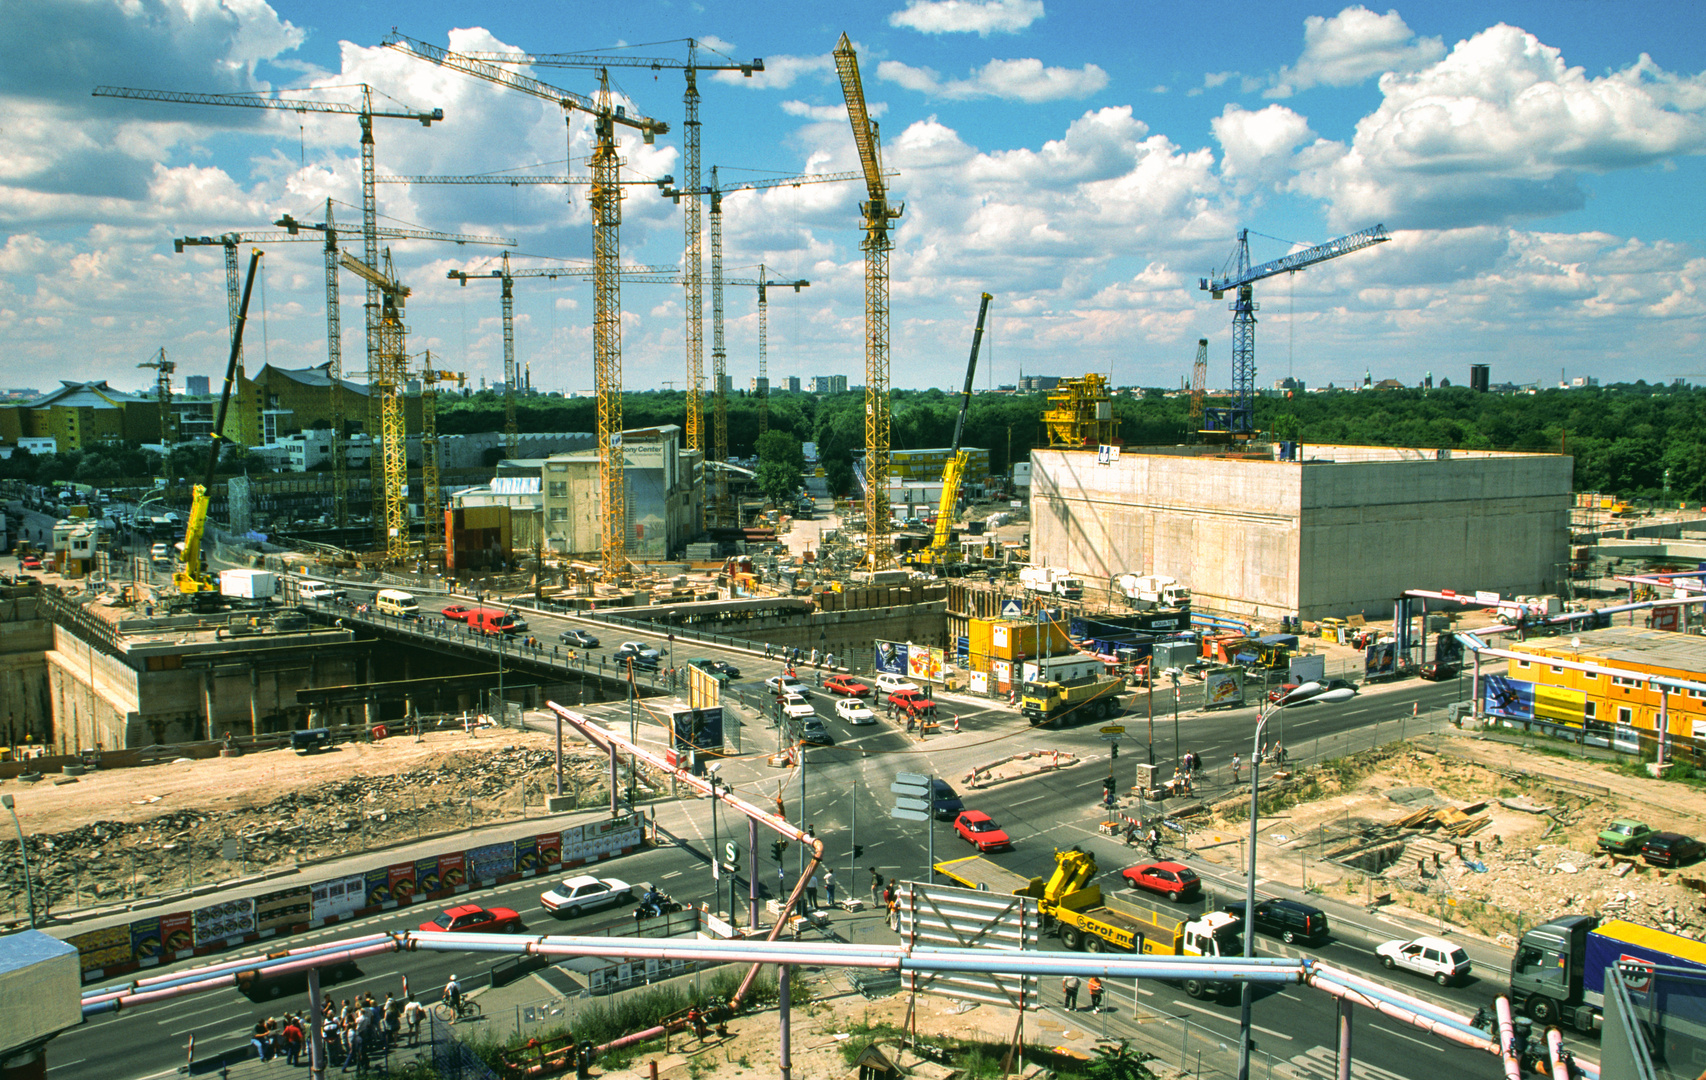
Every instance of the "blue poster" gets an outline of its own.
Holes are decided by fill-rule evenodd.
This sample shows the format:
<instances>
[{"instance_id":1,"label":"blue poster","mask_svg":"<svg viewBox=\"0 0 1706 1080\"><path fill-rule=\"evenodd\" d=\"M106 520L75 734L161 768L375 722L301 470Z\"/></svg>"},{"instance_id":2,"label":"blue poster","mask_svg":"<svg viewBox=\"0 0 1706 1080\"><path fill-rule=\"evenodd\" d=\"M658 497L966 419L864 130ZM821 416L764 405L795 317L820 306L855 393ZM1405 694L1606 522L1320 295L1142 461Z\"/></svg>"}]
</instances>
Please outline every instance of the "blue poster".
<instances>
[{"instance_id":1,"label":"blue poster","mask_svg":"<svg viewBox=\"0 0 1706 1080\"><path fill-rule=\"evenodd\" d=\"M1521 721L1532 721L1534 717L1534 683L1526 681L1513 679L1507 676L1488 675L1483 677L1485 688L1485 711L1490 714Z\"/></svg>"},{"instance_id":2,"label":"blue poster","mask_svg":"<svg viewBox=\"0 0 1706 1080\"><path fill-rule=\"evenodd\" d=\"M875 641L875 649L874 670L879 673L885 673L906 676L908 649L906 643Z\"/></svg>"},{"instance_id":3,"label":"blue poster","mask_svg":"<svg viewBox=\"0 0 1706 1080\"><path fill-rule=\"evenodd\" d=\"M723 746L724 739L722 707L716 707L679 711L673 715L674 747L678 752L693 749L718 750Z\"/></svg>"}]
</instances>

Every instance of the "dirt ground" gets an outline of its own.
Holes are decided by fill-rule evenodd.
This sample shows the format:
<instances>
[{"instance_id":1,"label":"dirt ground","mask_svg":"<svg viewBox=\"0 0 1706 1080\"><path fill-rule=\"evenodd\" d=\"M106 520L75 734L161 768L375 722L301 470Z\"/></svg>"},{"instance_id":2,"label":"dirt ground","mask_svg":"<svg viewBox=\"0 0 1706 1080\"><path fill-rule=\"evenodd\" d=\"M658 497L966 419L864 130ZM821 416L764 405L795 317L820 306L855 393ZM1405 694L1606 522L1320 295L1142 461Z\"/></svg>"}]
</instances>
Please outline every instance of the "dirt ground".
<instances>
[{"instance_id":1,"label":"dirt ground","mask_svg":"<svg viewBox=\"0 0 1706 1080\"><path fill-rule=\"evenodd\" d=\"M1287 791L1269 796L1261 818L1261 872L1266 878L1356 903L1389 896L1387 911L1445 921L1510 945L1527 926L1561 914L1582 913L1618 917L1696 937L1706 930L1706 864L1671 870L1652 867L1639 858L1613 857L1597 849L1596 834L1611 820L1627 816L1659 829L1699 836L1706 832L1706 790L1689 784L1630 776L1614 767L1464 736L1440 736L1368 753L1332 767L1298 773ZM1229 805L1195 837L1205 859L1228 865L1238 864L1245 817ZM1431 807L1466 814L1458 836L1435 821L1407 829L1398 824Z\"/></svg>"},{"instance_id":2,"label":"dirt ground","mask_svg":"<svg viewBox=\"0 0 1706 1080\"><path fill-rule=\"evenodd\" d=\"M29 845L39 898L45 889L55 911L121 901L254 872L270 865L326 858L444 831L540 814L544 796L554 790L554 740L544 734L489 728L471 737L460 729L347 745L307 756L280 748L233 758L181 759L153 766L98 771L76 778L49 775L34 783L0 781L0 792L12 793ZM588 806L608 796L602 760L578 756L585 746L565 744L565 792ZM24 885L15 859L0 860L0 922L23 915ZM223 858L227 839L237 841L237 859Z\"/></svg>"}]
</instances>

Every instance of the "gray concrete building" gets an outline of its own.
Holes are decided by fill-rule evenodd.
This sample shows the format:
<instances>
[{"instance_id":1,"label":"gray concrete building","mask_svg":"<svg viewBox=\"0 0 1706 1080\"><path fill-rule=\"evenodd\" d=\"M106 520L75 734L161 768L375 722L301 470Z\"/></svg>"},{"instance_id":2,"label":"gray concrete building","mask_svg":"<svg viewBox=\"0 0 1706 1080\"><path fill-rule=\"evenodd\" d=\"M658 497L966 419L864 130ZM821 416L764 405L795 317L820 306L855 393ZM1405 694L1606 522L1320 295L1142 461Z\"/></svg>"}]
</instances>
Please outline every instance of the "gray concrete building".
<instances>
[{"instance_id":1,"label":"gray concrete building","mask_svg":"<svg viewBox=\"0 0 1706 1080\"><path fill-rule=\"evenodd\" d=\"M656 428L625 430L622 434L626 481L627 551L633 559L662 561L681 551L698 533L703 519L704 488L701 453L682 449L682 428L667 424ZM587 555L600 551L602 505L596 448L551 456L543 462L542 479L545 543L554 552Z\"/></svg>"},{"instance_id":2,"label":"gray concrete building","mask_svg":"<svg viewBox=\"0 0 1706 1080\"><path fill-rule=\"evenodd\" d=\"M1567 558L1572 459L1559 455L1303 444L1293 460L1167 447L1126 449L1110 461L1093 451L1035 449L1032 454L1032 559L1035 564L1064 567L1101 589L1120 573L1169 575L1189 584L1199 608L1263 617L1390 616L1392 599L1408 588L1500 591L1508 595L1555 592Z\"/></svg>"}]
</instances>

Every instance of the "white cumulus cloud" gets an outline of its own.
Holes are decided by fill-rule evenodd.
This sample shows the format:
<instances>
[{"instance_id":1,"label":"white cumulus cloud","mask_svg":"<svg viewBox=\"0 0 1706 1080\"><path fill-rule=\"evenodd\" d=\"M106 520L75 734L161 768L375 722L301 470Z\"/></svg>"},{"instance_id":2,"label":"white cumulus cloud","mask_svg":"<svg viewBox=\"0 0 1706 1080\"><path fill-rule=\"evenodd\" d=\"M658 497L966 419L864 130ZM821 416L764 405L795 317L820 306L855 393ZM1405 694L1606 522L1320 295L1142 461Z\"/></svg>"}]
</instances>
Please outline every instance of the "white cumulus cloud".
<instances>
[{"instance_id":1,"label":"white cumulus cloud","mask_svg":"<svg viewBox=\"0 0 1706 1080\"><path fill-rule=\"evenodd\" d=\"M890 25L932 34L976 32L981 37L992 33L1018 33L1045 15L1042 0L912 0L906 8L888 16Z\"/></svg>"},{"instance_id":2,"label":"white cumulus cloud","mask_svg":"<svg viewBox=\"0 0 1706 1080\"><path fill-rule=\"evenodd\" d=\"M1275 182L1289 175L1293 167L1293 152L1298 145L1313 136L1306 118L1277 103L1258 111L1246 110L1235 104L1227 104L1221 115L1210 122L1216 139L1222 146L1222 171L1228 177L1250 182Z\"/></svg>"},{"instance_id":3,"label":"white cumulus cloud","mask_svg":"<svg viewBox=\"0 0 1706 1080\"><path fill-rule=\"evenodd\" d=\"M1305 19L1305 47L1296 65L1282 70L1266 96L1285 97L1316 85L1343 86L1354 85L1378 73L1412 71L1438 60L1445 53L1440 38L1417 38L1395 9L1381 16L1360 5L1346 8L1334 17L1310 16Z\"/></svg>"},{"instance_id":4,"label":"white cumulus cloud","mask_svg":"<svg viewBox=\"0 0 1706 1080\"><path fill-rule=\"evenodd\" d=\"M1594 79L1565 63L1560 51L1517 28L1500 23L1459 44L1440 62L1413 74L1389 73L1381 78L1382 104L1359 122L1351 145L1320 143L1303 154L1308 160L1295 189L1329 202L1333 220L1342 225L1380 220L1407 227L1449 227L1530 219L1578 209L1587 197L1577 180L1581 175L1648 166L1677 156L1706 153L1706 75L1685 76L1664 72L1645 55L1628 67Z\"/></svg>"},{"instance_id":5,"label":"white cumulus cloud","mask_svg":"<svg viewBox=\"0 0 1706 1080\"><path fill-rule=\"evenodd\" d=\"M878 64L878 77L918 92L954 101L989 97L1035 103L1088 96L1102 90L1108 83L1107 73L1096 64L1086 64L1080 69L1045 67L1039 59L1029 58L1012 60L992 60L964 80L945 80L929 68L915 67L896 61L884 61Z\"/></svg>"}]
</instances>

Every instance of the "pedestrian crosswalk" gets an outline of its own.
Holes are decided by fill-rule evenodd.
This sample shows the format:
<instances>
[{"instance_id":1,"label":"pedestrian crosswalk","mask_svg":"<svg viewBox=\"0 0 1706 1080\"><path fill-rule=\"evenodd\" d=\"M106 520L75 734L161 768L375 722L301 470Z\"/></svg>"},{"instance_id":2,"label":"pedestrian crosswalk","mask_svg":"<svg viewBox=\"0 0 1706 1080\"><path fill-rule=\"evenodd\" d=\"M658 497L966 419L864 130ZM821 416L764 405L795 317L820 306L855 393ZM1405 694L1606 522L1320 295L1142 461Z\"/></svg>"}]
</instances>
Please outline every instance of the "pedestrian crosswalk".
<instances>
[{"instance_id":1,"label":"pedestrian crosswalk","mask_svg":"<svg viewBox=\"0 0 1706 1080\"><path fill-rule=\"evenodd\" d=\"M1335 1080L1338 1075L1336 1050L1325 1046L1316 1046L1291 1057L1289 1061L1298 1080ZM1354 1080L1411 1080L1403 1074L1356 1060L1353 1052L1351 1075Z\"/></svg>"}]
</instances>

